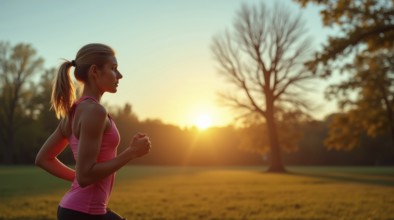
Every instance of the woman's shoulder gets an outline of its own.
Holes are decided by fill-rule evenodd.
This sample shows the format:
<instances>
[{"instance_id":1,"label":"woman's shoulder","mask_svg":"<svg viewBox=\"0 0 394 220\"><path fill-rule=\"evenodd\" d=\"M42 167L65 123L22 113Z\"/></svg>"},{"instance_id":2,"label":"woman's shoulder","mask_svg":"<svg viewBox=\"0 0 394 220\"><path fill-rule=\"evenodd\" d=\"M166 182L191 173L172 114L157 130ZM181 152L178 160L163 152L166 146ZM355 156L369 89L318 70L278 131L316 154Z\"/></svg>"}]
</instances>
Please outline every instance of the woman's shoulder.
<instances>
[{"instance_id":1,"label":"woman's shoulder","mask_svg":"<svg viewBox=\"0 0 394 220\"><path fill-rule=\"evenodd\" d=\"M91 117L106 118L108 113L107 114L107 110L100 104L93 100L87 99L79 103L77 111L82 115L80 116Z\"/></svg>"}]
</instances>

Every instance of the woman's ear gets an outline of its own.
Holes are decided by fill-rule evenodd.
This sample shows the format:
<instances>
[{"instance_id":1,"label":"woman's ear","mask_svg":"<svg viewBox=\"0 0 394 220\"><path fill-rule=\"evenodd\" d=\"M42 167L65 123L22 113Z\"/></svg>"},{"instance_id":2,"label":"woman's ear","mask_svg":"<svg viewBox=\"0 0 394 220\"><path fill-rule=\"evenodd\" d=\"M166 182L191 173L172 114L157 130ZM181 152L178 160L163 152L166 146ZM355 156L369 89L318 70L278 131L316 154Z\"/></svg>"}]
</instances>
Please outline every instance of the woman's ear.
<instances>
[{"instance_id":1,"label":"woman's ear","mask_svg":"<svg viewBox=\"0 0 394 220\"><path fill-rule=\"evenodd\" d=\"M88 74L90 78L91 77L95 79L97 79L97 78L99 75L99 68L96 66L98 65L92 64L89 68Z\"/></svg>"}]
</instances>

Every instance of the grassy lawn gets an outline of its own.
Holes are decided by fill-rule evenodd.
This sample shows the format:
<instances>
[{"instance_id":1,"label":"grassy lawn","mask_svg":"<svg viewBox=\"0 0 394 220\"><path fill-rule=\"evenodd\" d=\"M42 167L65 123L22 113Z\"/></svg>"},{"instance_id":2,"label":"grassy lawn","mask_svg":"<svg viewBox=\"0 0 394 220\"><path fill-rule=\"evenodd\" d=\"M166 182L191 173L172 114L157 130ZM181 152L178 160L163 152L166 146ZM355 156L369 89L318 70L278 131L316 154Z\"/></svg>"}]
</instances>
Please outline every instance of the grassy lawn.
<instances>
[{"instance_id":1,"label":"grassy lawn","mask_svg":"<svg viewBox=\"0 0 394 220\"><path fill-rule=\"evenodd\" d=\"M147 167L129 166L119 171L109 207L129 219L143 219L152 220L177 219L181 220L198 219L290 219L394 219L394 167L381 168L327 167L289 167L290 174L276 174L264 173L262 167L211 167L187 168L165 167ZM0 219L26 220L55 219L58 202L69 187L69 183L57 179L35 167L26 166L22 167L0 167Z\"/></svg>"}]
</instances>

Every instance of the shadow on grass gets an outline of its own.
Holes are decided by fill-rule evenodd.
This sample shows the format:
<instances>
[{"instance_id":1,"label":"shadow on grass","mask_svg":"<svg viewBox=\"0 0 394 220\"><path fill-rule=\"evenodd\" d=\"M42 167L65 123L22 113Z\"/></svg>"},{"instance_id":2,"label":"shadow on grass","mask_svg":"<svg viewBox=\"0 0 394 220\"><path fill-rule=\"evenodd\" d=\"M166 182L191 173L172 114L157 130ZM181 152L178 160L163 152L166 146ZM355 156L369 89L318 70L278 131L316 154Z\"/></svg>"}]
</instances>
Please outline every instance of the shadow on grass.
<instances>
[{"instance_id":1,"label":"shadow on grass","mask_svg":"<svg viewBox=\"0 0 394 220\"><path fill-rule=\"evenodd\" d=\"M310 177L331 180L356 183L372 185L378 185L383 186L394 187L394 178L392 173L386 171L390 169L387 169L383 172L380 170L372 171L367 169L364 173L363 168L353 169L355 170L344 169L338 168L336 169L324 170L320 172L317 170L310 170L294 169L296 170L289 169L286 174L291 175ZM390 170L393 171L393 169Z\"/></svg>"}]
</instances>

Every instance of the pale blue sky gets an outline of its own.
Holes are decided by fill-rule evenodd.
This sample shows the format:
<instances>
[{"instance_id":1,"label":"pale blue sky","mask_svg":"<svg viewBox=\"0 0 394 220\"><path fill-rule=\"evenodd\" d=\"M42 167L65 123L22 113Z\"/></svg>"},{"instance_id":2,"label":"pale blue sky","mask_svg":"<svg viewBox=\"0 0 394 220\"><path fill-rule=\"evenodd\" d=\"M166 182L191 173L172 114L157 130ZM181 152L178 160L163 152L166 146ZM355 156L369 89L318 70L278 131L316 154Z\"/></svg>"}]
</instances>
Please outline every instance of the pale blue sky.
<instances>
[{"instance_id":1,"label":"pale blue sky","mask_svg":"<svg viewBox=\"0 0 394 220\"><path fill-rule=\"evenodd\" d=\"M231 122L232 116L229 110L218 105L216 93L224 88L225 84L217 72L210 47L214 35L230 27L242 2L251 3L261 2L256 0L146 0L142 1L124 0L111 1L107 0L62 1L44 0L1 0L0 5L0 41L8 41L14 45L21 42L30 43L45 60L45 67L57 67L62 58L73 59L79 48L88 43L97 42L108 44L116 50L120 69L124 76L119 85L118 93L104 95L103 101L112 105L122 105L126 102L130 103L140 119L157 118L167 123L177 124L182 126L191 125L200 114L207 114L211 116L214 124L223 125ZM314 40L315 48L320 48L320 44L325 41L329 30L323 29L317 8L310 7L301 11L310 35ZM283 6L297 13L301 8L290 0L280 0ZM320 118L332 110L334 104L327 104L314 114ZM318 104L327 103L323 98L323 86L319 86L314 98ZM267 6L273 2L266 0Z\"/></svg>"}]
</instances>

